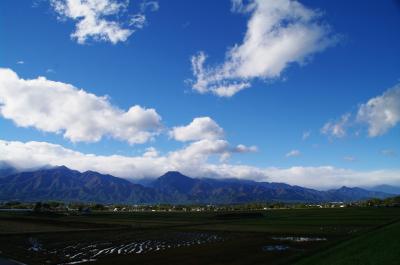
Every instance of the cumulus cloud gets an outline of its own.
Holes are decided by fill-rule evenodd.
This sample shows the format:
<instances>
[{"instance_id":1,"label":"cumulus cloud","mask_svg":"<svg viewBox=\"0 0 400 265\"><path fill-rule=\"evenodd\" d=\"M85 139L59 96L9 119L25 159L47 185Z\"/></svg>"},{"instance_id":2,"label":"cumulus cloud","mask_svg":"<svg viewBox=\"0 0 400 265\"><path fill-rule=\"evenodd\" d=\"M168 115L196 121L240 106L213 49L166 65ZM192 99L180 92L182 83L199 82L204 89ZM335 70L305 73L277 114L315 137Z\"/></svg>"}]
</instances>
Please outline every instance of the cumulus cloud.
<instances>
[{"instance_id":1,"label":"cumulus cloud","mask_svg":"<svg viewBox=\"0 0 400 265\"><path fill-rule=\"evenodd\" d=\"M292 157L297 157L301 155L301 152L298 150L292 150L286 154L286 156L287 158Z\"/></svg>"},{"instance_id":2,"label":"cumulus cloud","mask_svg":"<svg viewBox=\"0 0 400 265\"><path fill-rule=\"evenodd\" d=\"M206 139L212 140L219 139L223 138L224 134L224 130L212 119L209 117L200 117L194 118L191 123L185 126L181 126L175 127L170 131L170 137L175 139L175 140L184 142L187 141L192 141Z\"/></svg>"},{"instance_id":3,"label":"cumulus cloud","mask_svg":"<svg viewBox=\"0 0 400 265\"><path fill-rule=\"evenodd\" d=\"M180 126L172 128L169 133L170 137L178 141L185 142L193 142L180 152L176 152L177 158L180 156L185 158L190 157L191 159L204 158L208 159L207 155L215 154L220 156L220 161L226 161L235 153L242 153L257 152L258 150L256 146L248 146L241 144L232 147L224 138L224 131L214 120L209 117L200 117L194 118L191 123L185 126ZM186 163L193 163L189 159Z\"/></svg>"},{"instance_id":4,"label":"cumulus cloud","mask_svg":"<svg viewBox=\"0 0 400 265\"><path fill-rule=\"evenodd\" d=\"M194 143L185 148L170 152L162 156L158 155L148 155L148 149L142 156L128 156L116 155L104 156L84 153L65 148L59 145L43 142L25 142L0 140L0 160L7 162L22 169L27 169L47 165L64 165L81 171L92 170L107 174L111 174L119 177L130 178L157 177L169 170L177 170L187 175L194 177L234 178L251 179L259 181L282 182L314 188L324 189L342 186L372 186L385 183L385 184L400 185L400 171L393 170L356 171L328 166L312 167L294 167L286 168L264 167L264 168L246 165L237 165L225 163L211 163L207 158L216 152L223 152L227 147L226 143L219 141L215 142L208 140Z\"/></svg>"},{"instance_id":5,"label":"cumulus cloud","mask_svg":"<svg viewBox=\"0 0 400 265\"><path fill-rule=\"evenodd\" d=\"M400 123L400 84L398 84L393 87L385 91L383 94L370 99L366 103L360 104L355 114L348 113L344 114L338 121L330 121L325 124L321 130L322 133L332 137L341 138L347 135L347 131L351 126L357 128L356 135L360 135L360 128L365 125L368 129L368 133L369 137L375 137L383 135Z\"/></svg>"},{"instance_id":6,"label":"cumulus cloud","mask_svg":"<svg viewBox=\"0 0 400 265\"><path fill-rule=\"evenodd\" d=\"M146 18L144 12L146 8L142 7L142 12L134 16L135 19L131 20L129 24L120 21L122 16L123 18L126 13L129 5L129 0L120 1L114 0L50 0L51 5L52 7L58 15L60 19L71 19L76 21L76 26L75 31L71 34L71 38L76 39L79 44L85 44L89 38L95 41L103 41L110 42L114 44L125 41L138 29L142 28L146 21ZM158 3L153 1L146 4L150 4L151 11L156 11L158 8Z\"/></svg>"},{"instance_id":7,"label":"cumulus cloud","mask_svg":"<svg viewBox=\"0 0 400 265\"><path fill-rule=\"evenodd\" d=\"M366 103L361 105L358 110L357 115L357 121L363 123L367 124L368 128L368 133L370 137L374 137L382 135L386 133L390 129L396 126L400 121L400 83L394 87L386 91L381 95L371 99Z\"/></svg>"},{"instance_id":8,"label":"cumulus cloud","mask_svg":"<svg viewBox=\"0 0 400 265\"><path fill-rule=\"evenodd\" d=\"M120 109L110 103L107 97L100 97L77 88L70 84L48 80L44 77L39 77L35 79L25 80L21 78L12 70L0 68L0 116L13 121L17 125L23 127L32 127L47 132L62 133L64 137L74 142L84 141L89 142L96 142L105 136L129 142L130 144L143 143L149 140L159 132L161 127L161 118L154 109L147 109L137 105L131 107L126 111Z\"/></svg>"},{"instance_id":9,"label":"cumulus cloud","mask_svg":"<svg viewBox=\"0 0 400 265\"><path fill-rule=\"evenodd\" d=\"M230 158L232 154L237 153L243 153L256 152L258 147L252 146L249 147L242 144L235 146L231 146L228 141L219 139L220 140L215 140L203 139L190 144L186 147L180 150L171 153L171 156L175 157L177 161L182 161L182 164L197 164L200 162L206 162L211 155L218 155L221 161L226 161Z\"/></svg>"},{"instance_id":10,"label":"cumulus cloud","mask_svg":"<svg viewBox=\"0 0 400 265\"><path fill-rule=\"evenodd\" d=\"M272 79L280 77L283 71L291 64L296 63L302 65L306 63L310 56L325 49L336 42L336 37L332 36L329 26L322 22L320 12L307 8L297 1L287 0L251 0L246 4L239 0L233 0L232 5L232 11L251 15L247 25L247 29L244 39L241 44L236 44L227 51L225 61L214 66L205 66L206 56L205 52L200 52L191 58L192 69L195 79L192 83L192 88L199 93L212 93L221 97L230 97L238 92L251 86L251 81L255 79Z\"/></svg>"}]
</instances>

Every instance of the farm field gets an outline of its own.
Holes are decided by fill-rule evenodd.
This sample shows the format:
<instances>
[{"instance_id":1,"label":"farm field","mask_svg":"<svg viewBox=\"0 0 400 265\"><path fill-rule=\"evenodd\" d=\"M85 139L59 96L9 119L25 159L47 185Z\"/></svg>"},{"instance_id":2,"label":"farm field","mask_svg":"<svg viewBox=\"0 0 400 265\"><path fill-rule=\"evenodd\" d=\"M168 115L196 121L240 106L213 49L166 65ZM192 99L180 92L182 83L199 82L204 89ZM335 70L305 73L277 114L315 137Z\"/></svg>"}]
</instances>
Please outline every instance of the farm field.
<instances>
[{"instance_id":1,"label":"farm field","mask_svg":"<svg viewBox=\"0 0 400 265\"><path fill-rule=\"evenodd\" d=\"M400 246L399 240L400 236L400 223L397 222L392 224L370 232L348 241L346 241L336 247L323 251L319 254L303 260L296 264L301 265L306 265L321 264L321 260L326 265L342 264L344 265L361 264L369 265L380 264L395 265L399 264L400 258L399 246Z\"/></svg>"},{"instance_id":2,"label":"farm field","mask_svg":"<svg viewBox=\"0 0 400 265\"><path fill-rule=\"evenodd\" d=\"M60 214L49 215L29 213L0 212L0 249L2 258L15 260L27 264L76 264L80 263L93 264L300 264L395 264L399 260L400 208L336 208L334 209L297 209L271 210L259 212L229 212L225 213L203 212L148 212L126 213L95 213L79 216L67 216Z\"/></svg>"}]
</instances>

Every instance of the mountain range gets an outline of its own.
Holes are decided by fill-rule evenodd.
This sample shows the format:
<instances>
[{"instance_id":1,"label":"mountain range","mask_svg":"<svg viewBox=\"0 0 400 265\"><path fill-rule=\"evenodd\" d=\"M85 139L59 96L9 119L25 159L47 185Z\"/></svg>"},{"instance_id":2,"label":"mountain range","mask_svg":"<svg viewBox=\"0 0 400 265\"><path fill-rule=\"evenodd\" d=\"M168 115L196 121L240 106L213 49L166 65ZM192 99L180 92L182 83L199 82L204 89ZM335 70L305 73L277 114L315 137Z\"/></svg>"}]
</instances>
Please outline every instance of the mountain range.
<instances>
[{"instance_id":1,"label":"mountain range","mask_svg":"<svg viewBox=\"0 0 400 265\"><path fill-rule=\"evenodd\" d=\"M139 204L162 203L180 204L201 203L223 204L234 203L263 202L279 201L290 202L317 202L340 201L353 201L371 198L385 198L393 195L387 193L357 188L344 187L326 191L322 191L280 183L258 182L249 180L229 179L192 178L175 171L168 172L160 177L152 180L147 180L145 186L120 178L92 171L80 172L63 166L33 170L26 172L18 172L15 168L3 166L0 171L0 201L18 200L23 201L57 200L66 201L78 201L108 203L126 203Z\"/></svg>"}]
</instances>

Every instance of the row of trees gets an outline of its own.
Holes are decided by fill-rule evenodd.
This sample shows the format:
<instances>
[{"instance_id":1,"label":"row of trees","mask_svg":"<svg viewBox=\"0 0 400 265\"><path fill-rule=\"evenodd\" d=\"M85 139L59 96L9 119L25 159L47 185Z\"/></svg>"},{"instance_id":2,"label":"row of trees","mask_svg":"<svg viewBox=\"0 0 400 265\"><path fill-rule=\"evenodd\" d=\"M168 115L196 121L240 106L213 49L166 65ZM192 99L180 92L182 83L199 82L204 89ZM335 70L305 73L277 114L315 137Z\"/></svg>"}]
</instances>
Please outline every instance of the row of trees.
<instances>
[{"instance_id":1,"label":"row of trees","mask_svg":"<svg viewBox=\"0 0 400 265\"><path fill-rule=\"evenodd\" d=\"M262 210L280 208L303 208L316 207L321 205L298 203L284 203L280 202L262 203L252 203L232 205L204 205L200 204L196 205L172 205L168 204L146 205L127 205L117 204L107 205L91 203L67 203L56 201L51 201L32 203L27 203L16 201L1 203L0 208L9 209L32 209L36 212L59 211L69 211L69 210L81 212L90 210L91 211L111 211L115 209L130 211L128 210L159 211L167 211L171 210L178 211L195 211L199 210L204 211L232 211L255 210ZM400 196L383 199L376 199L378 198L352 203L346 204L347 207L400 207Z\"/></svg>"},{"instance_id":2,"label":"row of trees","mask_svg":"<svg viewBox=\"0 0 400 265\"><path fill-rule=\"evenodd\" d=\"M382 199L380 199L376 198L368 200L363 203L364 206L373 207L400 207L400 196L395 196L397 197L393 197Z\"/></svg>"},{"instance_id":3,"label":"row of trees","mask_svg":"<svg viewBox=\"0 0 400 265\"><path fill-rule=\"evenodd\" d=\"M74 210L80 212L95 210L98 211L106 210L106 207L102 204L92 204L76 203L72 203L66 204L62 202L52 201L48 201L50 202L36 202L34 206L33 207L33 211L35 212L39 212L60 211L65 211Z\"/></svg>"}]
</instances>

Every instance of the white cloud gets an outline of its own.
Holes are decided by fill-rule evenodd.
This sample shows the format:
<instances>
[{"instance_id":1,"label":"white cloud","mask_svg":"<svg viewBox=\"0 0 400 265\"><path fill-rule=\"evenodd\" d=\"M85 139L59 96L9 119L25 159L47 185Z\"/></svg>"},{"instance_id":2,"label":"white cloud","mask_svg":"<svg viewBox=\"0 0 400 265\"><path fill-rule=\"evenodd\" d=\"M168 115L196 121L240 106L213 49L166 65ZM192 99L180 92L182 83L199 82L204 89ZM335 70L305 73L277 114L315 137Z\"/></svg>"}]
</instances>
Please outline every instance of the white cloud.
<instances>
[{"instance_id":1,"label":"white cloud","mask_svg":"<svg viewBox=\"0 0 400 265\"><path fill-rule=\"evenodd\" d=\"M0 160L8 162L18 167L27 169L45 165L64 165L82 171L91 170L114 175L119 177L132 178L157 177L169 170L177 170L189 176L198 177L233 178L251 179L259 181L282 182L314 188L324 189L342 186L370 186L382 184L400 185L400 171L393 170L356 171L328 166L312 167L297 167L283 168L267 167L263 168L245 165L236 165L224 163L209 163L208 157L218 152L224 152L228 145L222 140L217 141L203 140L192 144L185 148L171 152L163 156L158 155L126 156L117 155L103 156L91 154L86 154L65 148L59 145L42 142L25 142L0 140Z\"/></svg>"},{"instance_id":2,"label":"white cloud","mask_svg":"<svg viewBox=\"0 0 400 265\"><path fill-rule=\"evenodd\" d=\"M368 135L371 137L375 137L383 135L400 123L400 83L395 86L385 91L382 95L372 98L358 107L357 112L353 115L350 113L344 114L339 120L326 123L321 130L322 133L333 137L341 138L347 135L347 130L351 127L358 127L355 133L357 137L360 133L360 126L368 126ZM356 117L352 118L352 116Z\"/></svg>"},{"instance_id":3,"label":"white cloud","mask_svg":"<svg viewBox=\"0 0 400 265\"><path fill-rule=\"evenodd\" d=\"M76 21L76 29L71 35L72 38L77 40L78 43L82 44L86 43L88 39L110 42L114 44L125 41L138 29L142 28L145 23L144 9L141 13L134 16L135 17L140 16L141 20L139 21L134 19L134 23L130 22L128 28L123 21L120 21L128 11L129 0L118 1L116 0L50 0L51 5L55 11L59 16L60 19L71 19ZM158 2L151 2L150 7L151 11L156 11L158 8Z\"/></svg>"},{"instance_id":4,"label":"white cloud","mask_svg":"<svg viewBox=\"0 0 400 265\"><path fill-rule=\"evenodd\" d=\"M16 64L21 64L21 65L25 63L25 62L21 60L16 62L18 63Z\"/></svg>"},{"instance_id":5,"label":"white cloud","mask_svg":"<svg viewBox=\"0 0 400 265\"><path fill-rule=\"evenodd\" d=\"M64 137L74 142L84 141L89 142L99 141L102 137L107 136L126 141L132 144L146 142L158 133L161 127L161 118L154 109L147 109L137 105L131 107L126 112L110 104L108 97L100 97L68 84L49 80L44 77L39 77L35 79L26 80L19 78L13 70L0 68L0 115L7 119L13 120L16 125L23 127L33 127L46 132L62 133Z\"/></svg>"},{"instance_id":6,"label":"white cloud","mask_svg":"<svg viewBox=\"0 0 400 265\"><path fill-rule=\"evenodd\" d=\"M170 137L178 141L185 142L194 141L183 149L172 153L171 156L175 157L175 160L180 161L184 164L190 164L197 163L200 161L205 162L210 155L218 155L221 162L225 162L235 153L242 153L257 152L258 148L255 146L248 146L241 144L235 146L231 146L228 141L224 140L224 131L214 120L209 117L199 117L194 119L191 123L185 126L180 126L172 128L169 133Z\"/></svg>"},{"instance_id":7,"label":"white cloud","mask_svg":"<svg viewBox=\"0 0 400 265\"><path fill-rule=\"evenodd\" d=\"M143 13L148 9L153 12L158 11L160 7L158 2L156 1L143 1L141 4L141 10Z\"/></svg>"},{"instance_id":8,"label":"white cloud","mask_svg":"<svg viewBox=\"0 0 400 265\"><path fill-rule=\"evenodd\" d=\"M242 144L238 144L240 145L237 145L234 149L235 152L242 153L253 152L257 152L258 150L257 146L246 146Z\"/></svg>"},{"instance_id":9,"label":"white cloud","mask_svg":"<svg viewBox=\"0 0 400 265\"><path fill-rule=\"evenodd\" d=\"M191 123L185 126L181 126L175 127L169 133L171 137L178 141L193 141L205 139L211 140L220 139L224 137L224 131L214 120L209 117L200 117L194 118Z\"/></svg>"},{"instance_id":10,"label":"white cloud","mask_svg":"<svg viewBox=\"0 0 400 265\"><path fill-rule=\"evenodd\" d=\"M383 184L400 185L400 170L383 170L361 171L357 171L329 166L321 166L319 167L293 167L285 169L277 168L269 168L268 173L270 177L270 180L277 181L313 188L318 188L322 189L335 188L343 186L354 187L365 187Z\"/></svg>"},{"instance_id":11,"label":"white cloud","mask_svg":"<svg viewBox=\"0 0 400 265\"><path fill-rule=\"evenodd\" d=\"M231 0L232 5L231 8L231 12L241 12L245 11L245 7L247 6L243 3L243 0Z\"/></svg>"},{"instance_id":12,"label":"white cloud","mask_svg":"<svg viewBox=\"0 0 400 265\"><path fill-rule=\"evenodd\" d=\"M191 87L199 93L211 93L223 97L229 97L246 88L250 87L252 79L272 79L280 77L282 73L290 64L297 63L301 65L305 64L312 54L322 51L336 42L336 38L331 36L329 27L321 21L321 14L317 11L307 8L298 2L289 0L251 0L246 4L239 0L233 0L232 10L243 13L250 13L250 18L247 25L247 31L242 43L234 46L227 51L225 61L221 64L214 66L205 66L206 54L201 52L191 58L192 69L195 79Z\"/></svg>"},{"instance_id":13,"label":"white cloud","mask_svg":"<svg viewBox=\"0 0 400 265\"><path fill-rule=\"evenodd\" d=\"M193 170L199 165L206 163L211 156L218 156L220 161L226 161L230 158L232 154L237 153L243 153L256 152L257 148L253 146L248 147L244 145L231 146L228 141L219 139L220 140L214 140L204 139L192 143L183 148L169 153L170 163L180 168L192 168Z\"/></svg>"},{"instance_id":14,"label":"white cloud","mask_svg":"<svg viewBox=\"0 0 400 265\"><path fill-rule=\"evenodd\" d=\"M341 138L345 136L346 136L346 131L350 124L350 120L351 114L347 113L343 115L342 116L339 120L335 121L331 121L326 123L321 130L321 134L322 133L331 137Z\"/></svg>"},{"instance_id":15,"label":"white cloud","mask_svg":"<svg viewBox=\"0 0 400 265\"><path fill-rule=\"evenodd\" d=\"M400 83L394 87L388 90L381 95L371 99L366 103L361 105L358 110L357 117L357 121L363 123L367 124L368 128L368 133L370 137L374 137L382 135L386 133L390 129L396 126L400 121Z\"/></svg>"},{"instance_id":16,"label":"white cloud","mask_svg":"<svg viewBox=\"0 0 400 265\"><path fill-rule=\"evenodd\" d=\"M146 23L146 16L142 14L136 14L132 16L129 22L129 25L135 26L135 27L140 29L144 27Z\"/></svg>"},{"instance_id":17,"label":"white cloud","mask_svg":"<svg viewBox=\"0 0 400 265\"><path fill-rule=\"evenodd\" d=\"M203 140L192 143L184 148L173 151L161 157L156 149L151 147L146 150L142 156L124 156L118 155L102 156L91 154L85 154L68 149L59 145L42 142L37 142L33 141L24 143L16 141L8 141L0 140L0 159L8 162L20 168L29 168L47 165L65 165L72 168L83 171L88 170L95 170L104 173L108 173L117 176L130 178L153 177L159 176L169 170L178 170L186 173L190 175L198 176L210 174L208 167L208 160L211 156L218 155L223 156L227 154L229 155L236 152L244 152L244 150L237 151L235 147L231 147L225 140Z\"/></svg>"},{"instance_id":18,"label":"white cloud","mask_svg":"<svg viewBox=\"0 0 400 265\"><path fill-rule=\"evenodd\" d=\"M197 161L198 159L207 160L209 155L220 155L220 161L227 161L233 153L242 153L257 152L258 148L255 146L248 146L241 144L235 146L231 146L228 141L224 140L224 131L214 120L209 117L199 117L194 119L191 123L185 126L180 126L172 128L169 133L170 137L178 141L184 142L195 141L182 150L175 152L178 161L182 159L178 157L181 157L188 163L192 163L193 159Z\"/></svg>"},{"instance_id":19,"label":"white cloud","mask_svg":"<svg viewBox=\"0 0 400 265\"><path fill-rule=\"evenodd\" d=\"M301 152L298 150L292 150L285 155L287 158L292 157L297 157L301 155Z\"/></svg>"},{"instance_id":20,"label":"white cloud","mask_svg":"<svg viewBox=\"0 0 400 265\"><path fill-rule=\"evenodd\" d=\"M152 147L148 147L147 149L146 147L146 150L143 155L145 157L158 157L159 155L159 153L156 148Z\"/></svg>"}]
</instances>

